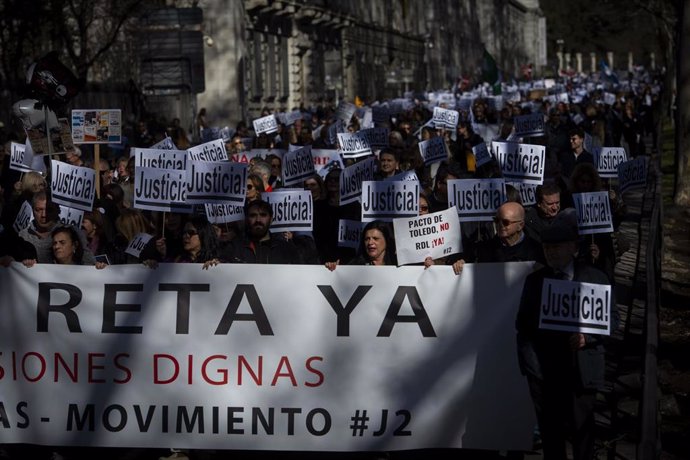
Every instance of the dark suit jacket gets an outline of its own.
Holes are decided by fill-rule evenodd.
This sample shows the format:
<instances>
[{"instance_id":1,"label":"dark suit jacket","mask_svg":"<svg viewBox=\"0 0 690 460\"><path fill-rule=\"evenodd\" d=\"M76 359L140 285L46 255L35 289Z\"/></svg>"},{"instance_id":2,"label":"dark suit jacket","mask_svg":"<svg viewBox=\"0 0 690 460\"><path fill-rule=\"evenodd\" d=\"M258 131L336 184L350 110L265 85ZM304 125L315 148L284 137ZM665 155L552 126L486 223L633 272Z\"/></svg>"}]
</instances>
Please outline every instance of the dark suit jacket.
<instances>
[{"instance_id":1,"label":"dark suit jacket","mask_svg":"<svg viewBox=\"0 0 690 460\"><path fill-rule=\"evenodd\" d=\"M586 334L586 347L574 352L570 349L569 340L572 333L538 329L543 281L547 278L555 278L554 271L547 266L529 275L526 279L523 289L520 306L516 322L519 364L523 374L530 374L551 384L573 386L585 389L598 389L603 385L605 368L602 336ZM609 284L607 276L599 270L590 266L576 262L575 266L574 281L601 284ZM618 315L615 300L612 295L611 304L611 331L616 330L618 323Z\"/></svg>"},{"instance_id":2,"label":"dark suit jacket","mask_svg":"<svg viewBox=\"0 0 690 460\"><path fill-rule=\"evenodd\" d=\"M563 177L570 177L576 165L583 163L587 163L594 164L594 156L589 152L584 149L581 153L576 159L572 151L565 152L560 155L559 160L561 167L561 173Z\"/></svg>"}]
</instances>

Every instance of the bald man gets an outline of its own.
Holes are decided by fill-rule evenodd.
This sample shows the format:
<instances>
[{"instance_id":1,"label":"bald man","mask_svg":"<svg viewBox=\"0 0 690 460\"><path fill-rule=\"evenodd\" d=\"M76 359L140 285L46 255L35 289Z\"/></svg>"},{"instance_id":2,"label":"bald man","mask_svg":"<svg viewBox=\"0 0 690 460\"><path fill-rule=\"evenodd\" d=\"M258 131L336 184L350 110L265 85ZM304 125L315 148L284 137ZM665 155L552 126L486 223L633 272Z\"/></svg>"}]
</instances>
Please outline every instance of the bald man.
<instances>
[{"instance_id":1,"label":"bald man","mask_svg":"<svg viewBox=\"0 0 690 460\"><path fill-rule=\"evenodd\" d=\"M544 255L540 244L525 233L525 210L518 202L507 202L498 208L494 221L497 235L491 239L480 242L476 247L475 262L500 262L523 261L536 261L544 263Z\"/></svg>"}]
</instances>

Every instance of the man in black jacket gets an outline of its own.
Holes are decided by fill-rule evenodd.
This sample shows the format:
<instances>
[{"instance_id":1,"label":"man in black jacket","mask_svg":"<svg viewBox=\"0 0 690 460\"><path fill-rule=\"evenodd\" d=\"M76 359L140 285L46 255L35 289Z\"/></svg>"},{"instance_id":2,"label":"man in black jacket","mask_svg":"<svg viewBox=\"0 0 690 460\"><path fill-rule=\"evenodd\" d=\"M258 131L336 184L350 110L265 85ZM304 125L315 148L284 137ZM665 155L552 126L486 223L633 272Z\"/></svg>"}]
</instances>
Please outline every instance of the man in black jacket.
<instances>
[{"instance_id":1,"label":"man in black jacket","mask_svg":"<svg viewBox=\"0 0 690 460\"><path fill-rule=\"evenodd\" d=\"M498 208L494 221L497 234L492 238L478 243L476 247L476 262L499 262L522 261L537 261L543 263L544 259L541 245L525 233L525 211L521 204L514 202L506 202Z\"/></svg>"},{"instance_id":2,"label":"man in black jacket","mask_svg":"<svg viewBox=\"0 0 690 460\"><path fill-rule=\"evenodd\" d=\"M301 264L302 260L297 246L291 241L285 239L279 234L270 234L269 230L273 216L271 205L263 200L254 200L247 205L245 211L245 236L234 239L229 249L230 254L221 257L231 262L267 264Z\"/></svg>"},{"instance_id":3,"label":"man in black jacket","mask_svg":"<svg viewBox=\"0 0 690 460\"><path fill-rule=\"evenodd\" d=\"M572 332L539 329L543 285L545 279L559 279L607 285L609 281L604 273L592 267L577 262L575 256L577 252L577 226L575 222L567 222L567 218L559 218L542 233L542 243L547 266L529 275L524 284L520 307L516 322L518 355L521 372L526 376L541 432L545 459L566 460L566 437L572 437L574 460L594 459L594 406L596 390L604 383L604 350L601 336ZM611 331L616 330L618 319L615 301L611 298Z\"/></svg>"},{"instance_id":4,"label":"man in black jacket","mask_svg":"<svg viewBox=\"0 0 690 460\"><path fill-rule=\"evenodd\" d=\"M560 164L561 162L561 172L562 176L569 178L571 175L576 165L583 163L589 163L594 164L594 156L584 148L584 143L585 131L580 127L572 129L569 133L571 149L569 152L561 152L559 159Z\"/></svg>"}]
</instances>

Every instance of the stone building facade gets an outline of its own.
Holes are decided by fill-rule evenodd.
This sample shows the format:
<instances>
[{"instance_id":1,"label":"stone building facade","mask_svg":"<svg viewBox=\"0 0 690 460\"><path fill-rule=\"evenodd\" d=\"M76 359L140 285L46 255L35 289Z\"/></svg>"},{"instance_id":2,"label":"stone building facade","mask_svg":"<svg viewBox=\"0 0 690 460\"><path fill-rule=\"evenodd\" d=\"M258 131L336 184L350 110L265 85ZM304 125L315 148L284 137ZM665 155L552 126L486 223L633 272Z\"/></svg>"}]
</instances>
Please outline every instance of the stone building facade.
<instances>
[{"instance_id":1,"label":"stone building facade","mask_svg":"<svg viewBox=\"0 0 690 460\"><path fill-rule=\"evenodd\" d=\"M207 0L197 3L203 10L202 31L204 35L205 91L197 96L197 107L206 107L212 122L219 126L257 117L263 108L280 111L302 106L312 107L342 99L353 101L356 97L366 102L401 96L407 91L418 92L451 88L459 76L476 77L481 67L484 45L505 73L518 74L521 65L533 63L536 76L547 59L541 45L545 42L544 21L537 0L494 2L463 0L451 2L420 2L409 0L381 0L374 2L359 0L273 0L213 1Z\"/></svg>"}]
</instances>

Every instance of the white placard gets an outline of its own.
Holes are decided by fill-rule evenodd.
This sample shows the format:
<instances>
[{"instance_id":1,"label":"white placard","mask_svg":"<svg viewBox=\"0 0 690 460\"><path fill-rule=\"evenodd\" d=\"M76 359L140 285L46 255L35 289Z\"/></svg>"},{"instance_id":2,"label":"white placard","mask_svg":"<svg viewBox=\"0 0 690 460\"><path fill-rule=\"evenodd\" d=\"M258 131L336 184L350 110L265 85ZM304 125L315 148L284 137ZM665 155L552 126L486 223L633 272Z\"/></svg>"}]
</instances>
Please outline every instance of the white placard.
<instances>
[{"instance_id":1,"label":"white placard","mask_svg":"<svg viewBox=\"0 0 690 460\"><path fill-rule=\"evenodd\" d=\"M267 116L253 120L253 124L254 130L257 136L263 133L269 134L278 131L278 125L277 120L275 116L271 114Z\"/></svg>"},{"instance_id":2,"label":"white placard","mask_svg":"<svg viewBox=\"0 0 690 460\"><path fill-rule=\"evenodd\" d=\"M474 132L480 136L484 141L490 142L499 137L500 130L500 126L498 124L474 123L473 128Z\"/></svg>"},{"instance_id":3,"label":"white placard","mask_svg":"<svg viewBox=\"0 0 690 460\"><path fill-rule=\"evenodd\" d=\"M43 155L34 155L32 146L30 142L25 143L25 155L30 155L33 157L31 166L31 170L42 173L45 177L47 173L47 170Z\"/></svg>"},{"instance_id":4,"label":"white placard","mask_svg":"<svg viewBox=\"0 0 690 460\"><path fill-rule=\"evenodd\" d=\"M545 159L545 146L528 144L521 144L509 142L499 142L493 141L492 146L497 160L506 181L515 182L522 182L536 184L542 184L544 171Z\"/></svg>"},{"instance_id":5,"label":"white placard","mask_svg":"<svg viewBox=\"0 0 690 460\"><path fill-rule=\"evenodd\" d=\"M618 177L618 166L627 161L627 155L625 149L622 147L602 147L598 152L595 158L596 160L597 170L601 178L614 178Z\"/></svg>"},{"instance_id":6,"label":"white placard","mask_svg":"<svg viewBox=\"0 0 690 460\"><path fill-rule=\"evenodd\" d=\"M202 204L213 203L238 204L244 202L246 196L247 164L223 162L189 161L187 169L187 186L186 203L191 204Z\"/></svg>"},{"instance_id":7,"label":"white placard","mask_svg":"<svg viewBox=\"0 0 690 460\"><path fill-rule=\"evenodd\" d=\"M282 163L282 181L285 186L301 185L305 180L314 175L315 171L314 164L314 160L311 153L311 146L307 145L296 150L287 152L283 158Z\"/></svg>"},{"instance_id":8,"label":"white placard","mask_svg":"<svg viewBox=\"0 0 690 460\"><path fill-rule=\"evenodd\" d=\"M271 205L273 212L273 218L270 228L270 232L299 231L311 231L313 220L313 209L312 196L310 191L295 189L278 189L280 190L262 194L262 199Z\"/></svg>"},{"instance_id":9,"label":"white placard","mask_svg":"<svg viewBox=\"0 0 690 460\"><path fill-rule=\"evenodd\" d=\"M360 131L355 133L337 133L340 154L341 153L344 158L356 158L371 155L372 152L368 137L363 135Z\"/></svg>"},{"instance_id":10,"label":"white placard","mask_svg":"<svg viewBox=\"0 0 690 460\"><path fill-rule=\"evenodd\" d=\"M168 212L172 212L191 213L193 206L186 203L187 185L187 174L186 170L176 170L152 168L137 168L134 191L133 208L140 209Z\"/></svg>"},{"instance_id":11,"label":"white placard","mask_svg":"<svg viewBox=\"0 0 690 460\"><path fill-rule=\"evenodd\" d=\"M311 152L314 163L314 168L316 172L322 175L323 170L326 169L326 173L332 165L337 165L339 169L343 169L344 167L342 160L338 151L334 149L312 149Z\"/></svg>"},{"instance_id":12,"label":"white placard","mask_svg":"<svg viewBox=\"0 0 690 460\"><path fill-rule=\"evenodd\" d=\"M384 127L379 128L361 129L358 133L368 139L369 144L371 149L381 149L389 147L389 129Z\"/></svg>"},{"instance_id":13,"label":"white placard","mask_svg":"<svg viewBox=\"0 0 690 460\"><path fill-rule=\"evenodd\" d=\"M376 166L375 159L372 157L356 163L342 170L339 180L340 192L340 205L346 204L360 200L361 196L363 181L373 180Z\"/></svg>"},{"instance_id":14,"label":"white placard","mask_svg":"<svg viewBox=\"0 0 690 460\"><path fill-rule=\"evenodd\" d=\"M395 218L419 216L419 209L420 183L408 181L367 181L362 182L362 198L361 218L362 222L367 222L375 220L391 221Z\"/></svg>"},{"instance_id":15,"label":"white placard","mask_svg":"<svg viewBox=\"0 0 690 460\"><path fill-rule=\"evenodd\" d=\"M480 143L476 145L477 146L472 147L472 151L475 157L475 164L477 168L478 168L491 161L492 157L489 151L485 142Z\"/></svg>"},{"instance_id":16,"label":"white placard","mask_svg":"<svg viewBox=\"0 0 690 460\"><path fill-rule=\"evenodd\" d=\"M510 184L517 189L520 194L521 202L524 207L536 204L536 189L539 185L535 184L520 182L506 182L506 185Z\"/></svg>"},{"instance_id":17,"label":"white placard","mask_svg":"<svg viewBox=\"0 0 690 460\"><path fill-rule=\"evenodd\" d=\"M589 334L610 335L611 311L611 286L591 283L582 283L563 280L545 279L543 281L539 329L546 329Z\"/></svg>"},{"instance_id":18,"label":"white placard","mask_svg":"<svg viewBox=\"0 0 690 460\"><path fill-rule=\"evenodd\" d=\"M448 159L448 154L444 138L440 136L436 136L424 141L418 143L419 151L426 166L438 162L443 161Z\"/></svg>"},{"instance_id":19,"label":"white placard","mask_svg":"<svg viewBox=\"0 0 690 460\"><path fill-rule=\"evenodd\" d=\"M244 219L244 203L238 204L233 203L231 204L205 204L205 213L210 223L215 224L219 224L245 220Z\"/></svg>"},{"instance_id":20,"label":"white placard","mask_svg":"<svg viewBox=\"0 0 690 460\"><path fill-rule=\"evenodd\" d=\"M133 256L134 257L139 258L142 251L151 239L152 235L145 233L138 233L132 240L129 245L125 251L125 253Z\"/></svg>"},{"instance_id":21,"label":"white placard","mask_svg":"<svg viewBox=\"0 0 690 460\"><path fill-rule=\"evenodd\" d=\"M32 171L33 155L30 149L26 149L24 144L13 142L11 142L10 169L22 172L28 172Z\"/></svg>"},{"instance_id":22,"label":"white placard","mask_svg":"<svg viewBox=\"0 0 690 460\"><path fill-rule=\"evenodd\" d=\"M68 165L69 164L55 160L51 160L51 186L52 200L59 204L87 211L92 211L95 194L95 172L92 168Z\"/></svg>"},{"instance_id":23,"label":"white placard","mask_svg":"<svg viewBox=\"0 0 690 460\"><path fill-rule=\"evenodd\" d=\"M579 193L575 193L572 195L574 202L578 225L578 230L580 235L601 233L609 233L613 232L612 214L608 193L607 191L599 191L601 192Z\"/></svg>"},{"instance_id":24,"label":"white placard","mask_svg":"<svg viewBox=\"0 0 690 460\"><path fill-rule=\"evenodd\" d=\"M190 148L187 151L190 160L196 161L215 162L227 161L228 157L224 141L221 139L218 139Z\"/></svg>"},{"instance_id":25,"label":"white placard","mask_svg":"<svg viewBox=\"0 0 690 460\"><path fill-rule=\"evenodd\" d=\"M545 134L545 128L544 115L540 113L532 113L534 114L523 115L514 117L514 124L515 134L520 137L526 137L541 136Z\"/></svg>"},{"instance_id":26,"label":"white placard","mask_svg":"<svg viewBox=\"0 0 690 460\"><path fill-rule=\"evenodd\" d=\"M186 151L182 150L148 149L142 148L132 148L130 156L134 156L135 160L135 168L142 167L164 169L186 170L187 162L188 156Z\"/></svg>"},{"instance_id":27,"label":"white placard","mask_svg":"<svg viewBox=\"0 0 690 460\"><path fill-rule=\"evenodd\" d=\"M166 137L162 140L149 147L150 149L163 150L177 150L177 148L173 141L170 137L166 135ZM130 151L130 156L132 156L132 154Z\"/></svg>"},{"instance_id":28,"label":"white placard","mask_svg":"<svg viewBox=\"0 0 690 460\"><path fill-rule=\"evenodd\" d=\"M459 112L454 110L446 109L439 107L434 107L433 112L432 122L436 128L443 128L452 130L456 130L459 120Z\"/></svg>"},{"instance_id":29,"label":"white placard","mask_svg":"<svg viewBox=\"0 0 690 460\"><path fill-rule=\"evenodd\" d=\"M24 229L28 227L33 219L33 211L30 202L25 200L22 204L17 215L13 224L13 228L16 233L20 233Z\"/></svg>"},{"instance_id":30,"label":"white placard","mask_svg":"<svg viewBox=\"0 0 690 460\"><path fill-rule=\"evenodd\" d=\"M629 190L646 187L648 170L648 158L645 156L640 156L636 158L623 163L618 166L618 170L619 188L621 193Z\"/></svg>"},{"instance_id":31,"label":"white placard","mask_svg":"<svg viewBox=\"0 0 690 460\"><path fill-rule=\"evenodd\" d=\"M337 119L342 120L345 124L349 124L353 115L357 109L356 105L352 103L341 101L338 106L336 110L336 114L335 115Z\"/></svg>"},{"instance_id":32,"label":"white placard","mask_svg":"<svg viewBox=\"0 0 690 460\"><path fill-rule=\"evenodd\" d=\"M200 131L200 139L202 143L206 143L211 141L216 140L221 138L220 127L211 127L204 129L202 128Z\"/></svg>"},{"instance_id":33,"label":"white placard","mask_svg":"<svg viewBox=\"0 0 690 460\"><path fill-rule=\"evenodd\" d=\"M121 109L89 109L87 110L72 110L72 137L75 144L81 144L120 143L122 135L121 113Z\"/></svg>"},{"instance_id":34,"label":"white placard","mask_svg":"<svg viewBox=\"0 0 690 460\"><path fill-rule=\"evenodd\" d=\"M360 124L362 129L368 129L376 127L373 120L373 116L372 109L368 107L364 109L362 117Z\"/></svg>"},{"instance_id":35,"label":"white placard","mask_svg":"<svg viewBox=\"0 0 690 460\"><path fill-rule=\"evenodd\" d=\"M328 127L328 136L330 145L335 145L338 141L338 133L345 133L347 132L345 124L343 121L338 119Z\"/></svg>"},{"instance_id":36,"label":"white placard","mask_svg":"<svg viewBox=\"0 0 690 460\"><path fill-rule=\"evenodd\" d=\"M407 170L398 174L382 179L385 181L419 181L417 174L414 170Z\"/></svg>"},{"instance_id":37,"label":"white placard","mask_svg":"<svg viewBox=\"0 0 690 460\"><path fill-rule=\"evenodd\" d=\"M345 247L357 249L359 246L362 235L363 228L365 224L359 221L346 219L339 219L338 242L338 247Z\"/></svg>"},{"instance_id":38,"label":"white placard","mask_svg":"<svg viewBox=\"0 0 690 460\"><path fill-rule=\"evenodd\" d=\"M16 358L16 380L7 371L0 384L8 420L24 420L15 409L27 407L25 428L11 422L3 431L3 443L202 449L246 449L280 451L388 451L430 448L528 450L532 444L534 412L525 378L518 371L514 323L522 284L534 263L466 264L459 278L449 266L417 267L376 267L340 266L332 273L322 266L225 264L203 271L200 264L160 264L156 271L137 265L113 265L99 271L92 267L39 264L28 270L18 262L0 271L0 309L5 314L0 326L0 347L5 371Z\"/></svg>"},{"instance_id":39,"label":"white placard","mask_svg":"<svg viewBox=\"0 0 690 460\"><path fill-rule=\"evenodd\" d=\"M605 92L604 95L604 103L610 106L615 104L616 100L616 95L612 93Z\"/></svg>"},{"instance_id":40,"label":"white placard","mask_svg":"<svg viewBox=\"0 0 690 460\"><path fill-rule=\"evenodd\" d=\"M504 179L453 179L447 181L449 209L455 207L459 217L460 222L491 221L494 217L497 210L505 201L505 184Z\"/></svg>"},{"instance_id":41,"label":"white placard","mask_svg":"<svg viewBox=\"0 0 690 460\"><path fill-rule=\"evenodd\" d=\"M59 221L63 224L72 226L80 230L83 219L84 215L84 210L77 209L62 205L60 208Z\"/></svg>"},{"instance_id":42,"label":"white placard","mask_svg":"<svg viewBox=\"0 0 690 460\"><path fill-rule=\"evenodd\" d=\"M285 114L285 123L288 127L289 126L293 125L296 121L302 119L302 113L298 110L294 110Z\"/></svg>"},{"instance_id":43,"label":"white placard","mask_svg":"<svg viewBox=\"0 0 690 460\"><path fill-rule=\"evenodd\" d=\"M462 252L461 231L457 213L453 208L430 214L408 218L393 219L397 258L399 265L424 262L426 256L436 259Z\"/></svg>"}]
</instances>

